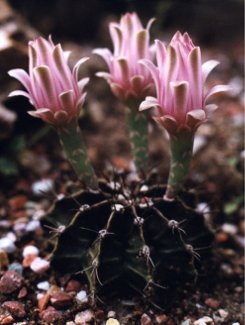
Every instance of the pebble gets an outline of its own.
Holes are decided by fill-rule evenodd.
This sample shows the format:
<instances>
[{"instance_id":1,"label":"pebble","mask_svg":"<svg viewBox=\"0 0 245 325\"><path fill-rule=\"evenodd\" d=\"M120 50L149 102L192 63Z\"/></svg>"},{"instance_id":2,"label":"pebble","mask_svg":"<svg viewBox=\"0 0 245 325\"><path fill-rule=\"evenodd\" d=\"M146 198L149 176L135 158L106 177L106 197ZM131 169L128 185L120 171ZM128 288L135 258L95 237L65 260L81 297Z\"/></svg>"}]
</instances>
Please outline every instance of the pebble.
<instances>
[{"instance_id":1,"label":"pebble","mask_svg":"<svg viewBox=\"0 0 245 325\"><path fill-rule=\"evenodd\" d=\"M43 273L48 270L50 266L50 262L46 260L39 257L36 257L31 264L30 267L34 272L39 274Z\"/></svg>"},{"instance_id":2,"label":"pebble","mask_svg":"<svg viewBox=\"0 0 245 325\"><path fill-rule=\"evenodd\" d=\"M22 287L19 292L17 297L18 299L22 299L27 296L27 288L26 287Z\"/></svg>"},{"instance_id":3,"label":"pebble","mask_svg":"<svg viewBox=\"0 0 245 325\"><path fill-rule=\"evenodd\" d=\"M142 313L141 319L141 323L139 324L144 325L152 325L152 321L150 317L145 313L143 315Z\"/></svg>"},{"instance_id":4,"label":"pebble","mask_svg":"<svg viewBox=\"0 0 245 325\"><path fill-rule=\"evenodd\" d=\"M39 252L39 250L36 246L30 245L28 245L24 247L22 254L23 257L25 257L29 255L34 255L38 256Z\"/></svg>"},{"instance_id":5,"label":"pebble","mask_svg":"<svg viewBox=\"0 0 245 325\"><path fill-rule=\"evenodd\" d=\"M24 306L21 302L15 301L5 301L2 305L2 307L6 308L11 314L14 317L22 318L25 317L26 313L24 307Z\"/></svg>"},{"instance_id":6,"label":"pebble","mask_svg":"<svg viewBox=\"0 0 245 325\"><path fill-rule=\"evenodd\" d=\"M80 312L75 316L75 320L74 320L76 325L83 325L87 322L91 322L93 320L94 316L93 312L90 310L85 310L81 312Z\"/></svg>"},{"instance_id":7,"label":"pebble","mask_svg":"<svg viewBox=\"0 0 245 325\"><path fill-rule=\"evenodd\" d=\"M32 191L35 195L39 196L43 196L44 193L52 190L54 186L54 184L53 180L49 179L43 179L38 181L37 181L32 184Z\"/></svg>"},{"instance_id":8,"label":"pebble","mask_svg":"<svg viewBox=\"0 0 245 325\"><path fill-rule=\"evenodd\" d=\"M9 262L8 256L6 252L4 250L0 249L0 268L1 270L6 267L8 266Z\"/></svg>"},{"instance_id":9,"label":"pebble","mask_svg":"<svg viewBox=\"0 0 245 325\"><path fill-rule=\"evenodd\" d=\"M43 310L40 314L41 319L46 322L48 323L52 323L60 319L62 315L61 316L61 312L60 312L53 307L51 306L50 305L47 309Z\"/></svg>"},{"instance_id":10,"label":"pebble","mask_svg":"<svg viewBox=\"0 0 245 325\"><path fill-rule=\"evenodd\" d=\"M40 312L44 311L48 304L50 299L50 294L48 293L44 294L46 295L42 294L38 294L37 297L38 303L38 307L40 311Z\"/></svg>"},{"instance_id":11,"label":"pebble","mask_svg":"<svg viewBox=\"0 0 245 325\"><path fill-rule=\"evenodd\" d=\"M146 185L142 185L140 188L140 192L147 192L149 189L150 188ZM143 315L142 314L142 316L143 316Z\"/></svg>"},{"instance_id":12,"label":"pebble","mask_svg":"<svg viewBox=\"0 0 245 325\"><path fill-rule=\"evenodd\" d=\"M106 325L120 325L119 321L117 319L113 318L110 318L106 321Z\"/></svg>"},{"instance_id":13,"label":"pebble","mask_svg":"<svg viewBox=\"0 0 245 325\"><path fill-rule=\"evenodd\" d=\"M213 324L213 319L208 316L205 316L199 319L194 322L194 325L200 325Z\"/></svg>"},{"instance_id":14,"label":"pebble","mask_svg":"<svg viewBox=\"0 0 245 325\"><path fill-rule=\"evenodd\" d=\"M36 255L28 255L25 257L24 258L22 262L22 266L25 268L28 268L37 257Z\"/></svg>"},{"instance_id":15,"label":"pebble","mask_svg":"<svg viewBox=\"0 0 245 325\"><path fill-rule=\"evenodd\" d=\"M156 322L157 324L161 324L165 323L168 319L168 317L164 314L160 314L162 315L157 315L156 318Z\"/></svg>"},{"instance_id":16,"label":"pebble","mask_svg":"<svg viewBox=\"0 0 245 325\"><path fill-rule=\"evenodd\" d=\"M13 262L15 263L11 263L8 267L8 270L11 270L16 272L22 275L23 273L23 268L21 264L17 262Z\"/></svg>"},{"instance_id":17,"label":"pebble","mask_svg":"<svg viewBox=\"0 0 245 325\"><path fill-rule=\"evenodd\" d=\"M87 293L85 290L82 290L78 292L75 298L78 303L84 303L88 302L88 298Z\"/></svg>"},{"instance_id":18,"label":"pebble","mask_svg":"<svg viewBox=\"0 0 245 325\"><path fill-rule=\"evenodd\" d=\"M24 222L19 222L19 221L15 223L13 227L14 232L19 236L23 235L25 233L26 229L26 223Z\"/></svg>"},{"instance_id":19,"label":"pebble","mask_svg":"<svg viewBox=\"0 0 245 325\"><path fill-rule=\"evenodd\" d=\"M41 226L41 225L39 220L31 220L31 221L27 223L25 228L26 232L34 232L42 227Z\"/></svg>"},{"instance_id":20,"label":"pebble","mask_svg":"<svg viewBox=\"0 0 245 325\"><path fill-rule=\"evenodd\" d=\"M223 224L221 229L226 233L229 235L233 236L237 233L238 229L237 226L234 225L229 223L225 223Z\"/></svg>"},{"instance_id":21,"label":"pebble","mask_svg":"<svg viewBox=\"0 0 245 325\"><path fill-rule=\"evenodd\" d=\"M39 290L48 291L50 287L50 283L47 281L41 281L43 282L39 282L37 285L37 287Z\"/></svg>"},{"instance_id":22,"label":"pebble","mask_svg":"<svg viewBox=\"0 0 245 325\"><path fill-rule=\"evenodd\" d=\"M218 312L220 316L223 320L228 317L229 314L228 311L227 311L223 309L219 309Z\"/></svg>"},{"instance_id":23,"label":"pebble","mask_svg":"<svg viewBox=\"0 0 245 325\"><path fill-rule=\"evenodd\" d=\"M24 280L22 276L18 273L14 271L10 270L8 271L6 271L0 280L0 293L4 294L8 294L12 293L21 288Z\"/></svg>"},{"instance_id":24,"label":"pebble","mask_svg":"<svg viewBox=\"0 0 245 325\"><path fill-rule=\"evenodd\" d=\"M14 321L13 317L10 315L0 315L0 325L5 325L12 324Z\"/></svg>"},{"instance_id":25,"label":"pebble","mask_svg":"<svg viewBox=\"0 0 245 325\"><path fill-rule=\"evenodd\" d=\"M12 239L8 237L5 237L0 239L0 249L4 250L5 252L10 254L15 252L16 248L16 247L13 240Z\"/></svg>"},{"instance_id":26,"label":"pebble","mask_svg":"<svg viewBox=\"0 0 245 325\"><path fill-rule=\"evenodd\" d=\"M116 318L116 312L112 310L110 311L108 311L107 317L110 318Z\"/></svg>"},{"instance_id":27,"label":"pebble","mask_svg":"<svg viewBox=\"0 0 245 325\"><path fill-rule=\"evenodd\" d=\"M65 292L59 291L61 292L56 292L52 294L50 299L51 303L54 307L58 309L62 309L68 307L72 304L73 300L72 296Z\"/></svg>"},{"instance_id":28,"label":"pebble","mask_svg":"<svg viewBox=\"0 0 245 325\"><path fill-rule=\"evenodd\" d=\"M220 305L220 302L217 300L212 298L208 298L205 300L205 304L209 307L213 309L217 309Z\"/></svg>"}]
</instances>

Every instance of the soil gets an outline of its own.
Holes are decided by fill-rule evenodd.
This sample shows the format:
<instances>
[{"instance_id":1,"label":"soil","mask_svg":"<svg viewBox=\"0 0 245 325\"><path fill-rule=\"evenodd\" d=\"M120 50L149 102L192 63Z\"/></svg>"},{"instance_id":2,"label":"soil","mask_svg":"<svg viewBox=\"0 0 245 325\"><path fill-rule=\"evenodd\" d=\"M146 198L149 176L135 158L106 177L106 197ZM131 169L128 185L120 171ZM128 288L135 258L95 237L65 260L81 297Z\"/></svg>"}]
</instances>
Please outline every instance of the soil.
<instances>
[{"instance_id":1,"label":"soil","mask_svg":"<svg viewBox=\"0 0 245 325\"><path fill-rule=\"evenodd\" d=\"M113 298L99 297L94 305L91 300L88 285L84 278L70 275L60 275L51 266L39 274L29 267L34 257L23 257L24 248L31 245L37 248L39 258L46 260L53 249L52 243L49 238L54 237L59 229L52 229L42 226L41 221L56 199L73 193L81 187L63 153L56 133L40 121L34 119L25 113L31 108L27 101L20 97L8 99L8 92L20 86L6 77L0 76L1 92L1 102L4 108L15 114L15 121L4 121L5 128L0 130L0 234L0 300L3 305L0 309L0 324L98 324L105 324L108 319L112 319L110 325L116 319L122 324L137 324L198 325L209 324L240 325L244 323L243 312L244 238L245 229L243 199L243 166L245 157L243 144L243 106L244 92L242 37L237 33L233 43L220 33L220 44L205 42L202 26L192 32L204 42L202 49L204 58L213 58L221 61L220 68L216 69L209 80L211 86L218 78L224 83L233 85L234 91L228 95L217 98L218 110L214 112L208 122L202 125L197 132L192 166L185 185L186 191L196 198L196 209L202 212L214 231L214 240L209 250L211 256L202 258L202 250L207 247L194 247L200 256L197 281L189 283L184 276L164 295L160 304L132 292L122 297L115 294ZM94 76L94 72L103 69L102 62L92 55L87 70L82 73L91 75L85 114L81 119L81 126L85 133L89 156L100 178L107 178L108 183L113 180L113 169L122 170L127 169L130 155L130 148L125 121L125 108L112 95L106 84ZM29 36L57 30L60 20L56 16L52 25L50 18L40 11L39 24L27 19L34 8L19 7L12 1L19 16L5 2L5 12L10 18L3 17L0 28L5 31L10 21L17 26L19 33L9 34L9 38L18 42L18 46L6 52L0 51L0 56L5 58L7 65L2 71L19 66L14 59L15 52L23 67L27 66L26 51L26 43ZM148 172L144 176L152 183L164 187L167 180L169 163L168 139L165 133L154 124L150 139ZM56 33L65 46L73 51L72 60L90 54L93 46L86 36L82 47L72 32L67 27L62 40L62 34ZM111 11L100 13L100 25L93 34L93 42L100 42L107 46L108 39L99 32L99 28L104 25L115 11L107 4ZM175 28L173 9L169 10L165 24L173 17L173 23L164 32L165 36ZM82 291L86 298L82 302L77 298L77 293ZM8 238L6 246L1 240ZM14 270L14 275L9 274L9 270ZM184 18L181 26L185 27ZM155 33L161 32L162 26ZM59 15L65 14L61 9ZM22 20L24 15L28 22ZM24 47L20 51L20 43ZM78 317L84 321L79 323ZM50 26L42 22L49 22ZM21 274L20 281L17 274Z\"/></svg>"}]
</instances>

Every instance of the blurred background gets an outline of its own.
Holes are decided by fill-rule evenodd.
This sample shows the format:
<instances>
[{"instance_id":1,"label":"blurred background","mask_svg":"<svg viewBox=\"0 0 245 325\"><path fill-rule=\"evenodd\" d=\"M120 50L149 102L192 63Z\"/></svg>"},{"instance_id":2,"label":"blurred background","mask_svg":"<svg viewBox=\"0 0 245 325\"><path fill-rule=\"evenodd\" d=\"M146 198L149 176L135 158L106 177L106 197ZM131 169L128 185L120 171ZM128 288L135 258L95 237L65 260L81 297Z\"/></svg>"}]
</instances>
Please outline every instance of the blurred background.
<instances>
[{"instance_id":1,"label":"blurred background","mask_svg":"<svg viewBox=\"0 0 245 325\"><path fill-rule=\"evenodd\" d=\"M209 79L209 86L218 83L230 84L234 90L229 94L229 99L219 101L221 116L215 120L215 131L220 127L220 141L217 145L223 150L227 145L224 140L231 137L223 131L231 130L230 117L239 125L243 123L244 86L244 0L79 0L21 0L0 0L0 151L4 152L0 160L0 174L9 177L15 176L27 169L29 175L33 173L33 178L52 174L54 170L53 164L62 161L58 140L55 133L45 127L42 121L29 116L26 112L32 108L27 99L22 97L8 98L9 92L20 87L19 83L7 75L7 70L15 68L28 68L27 44L29 40L41 35L45 37L51 34L55 43L61 42L63 47L72 51L70 63L72 65L83 56L91 57L86 67L81 69L81 75L89 75L91 79L88 89L87 104L88 115L81 122L88 135L89 153L91 159L98 169L104 170L106 160L121 165L118 156L128 154L130 148L123 123L124 117L124 109L111 93L105 81L95 77L95 71L107 70L103 61L91 52L96 47L112 47L108 27L109 22L119 20L121 15L129 11L136 11L145 26L150 18L157 17L151 29L151 41L157 38L168 42L176 31L189 32L195 44L201 46L203 61L214 59L220 61L220 65L214 70ZM161 137L156 137L151 146L152 161L163 162L161 173L166 178L169 159L168 146ZM207 144L207 138L213 134L210 129L205 136L202 147ZM43 162L33 165L32 159Z\"/></svg>"}]
</instances>

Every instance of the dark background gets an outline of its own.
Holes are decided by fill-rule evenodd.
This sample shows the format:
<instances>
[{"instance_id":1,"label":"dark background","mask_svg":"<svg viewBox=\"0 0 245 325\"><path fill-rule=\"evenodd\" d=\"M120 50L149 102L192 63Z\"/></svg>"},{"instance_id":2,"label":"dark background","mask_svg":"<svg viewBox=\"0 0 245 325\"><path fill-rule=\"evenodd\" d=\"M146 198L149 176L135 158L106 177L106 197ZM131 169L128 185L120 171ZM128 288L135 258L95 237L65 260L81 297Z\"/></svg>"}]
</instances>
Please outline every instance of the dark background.
<instances>
[{"instance_id":1,"label":"dark background","mask_svg":"<svg viewBox=\"0 0 245 325\"><path fill-rule=\"evenodd\" d=\"M28 0L9 0L9 3L35 27L46 36L51 33L56 38L68 39L78 42L96 42L97 46L103 44L105 41L104 31L106 30L108 20L114 19L128 11L137 11L141 19L145 22L152 17L157 18L153 31L157 35L159 30L167 32L178 29L189 32L202 44L209 46L227 46L228 43L240 40L243 35L244 13L244 4L243 0L51 0L42 0L38 1Z\"/></svg>"}]
</instances>

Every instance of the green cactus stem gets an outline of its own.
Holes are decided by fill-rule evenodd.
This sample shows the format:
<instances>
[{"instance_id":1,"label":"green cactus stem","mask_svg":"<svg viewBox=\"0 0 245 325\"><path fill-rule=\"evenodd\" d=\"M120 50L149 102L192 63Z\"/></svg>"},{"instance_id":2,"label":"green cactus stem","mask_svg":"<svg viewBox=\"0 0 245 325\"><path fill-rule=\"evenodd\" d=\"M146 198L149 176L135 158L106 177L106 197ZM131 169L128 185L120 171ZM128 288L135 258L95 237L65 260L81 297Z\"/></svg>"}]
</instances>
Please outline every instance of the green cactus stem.
<instances>
[{"instance_id":1,"label":"green cactus stem","mask_svg":"<svg viewBox=\"0 0 245 325\"><path fill-rule=\"evenodd\" d=\"M187 130L183 130L173 135L170 135L171 164L167 188L164 198L170 200L174 199L178 192L183 188L183 184L185 180L188 173L192 156L194 137L194 133Z\"/></svg>"},{"instance_id":2,"label":"green cactus stem","mask_svg":"<svg viewBox=\"0 0 245 325\"><path fill-rule=\"evenodd\" d=\"M83 181L87 184L93 187L97 186L95 174L93 168L88 160L86 146L85 148L85 143L83 137L82 132L81 132L77 123L72 123L65 128L60 129L58 132L61 142L63 148L73 168L79 179Z\"/></svg>"},{"instance_id":3,"label":"green cactus stem","mask_svg":"<svg viewBox=\"0 0 245 325\"><path fill-rule=\"evenodd\" d=\"M128 113L128 119L127 119L130 136L131 143L132 149L132 153L136 163L137 171L143 171L146 169L148 160L148 127L149 121L147 112L143 112L139 113L137 106L132 104Z\"/></svg>"}]
</instances>

